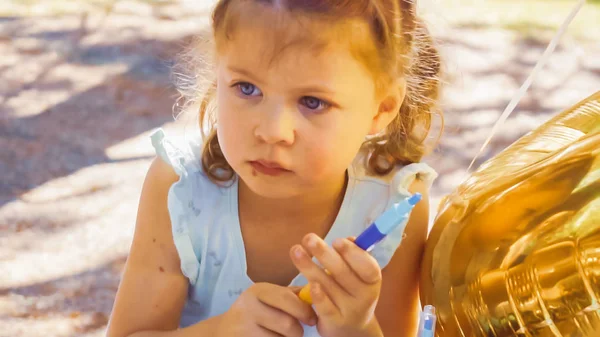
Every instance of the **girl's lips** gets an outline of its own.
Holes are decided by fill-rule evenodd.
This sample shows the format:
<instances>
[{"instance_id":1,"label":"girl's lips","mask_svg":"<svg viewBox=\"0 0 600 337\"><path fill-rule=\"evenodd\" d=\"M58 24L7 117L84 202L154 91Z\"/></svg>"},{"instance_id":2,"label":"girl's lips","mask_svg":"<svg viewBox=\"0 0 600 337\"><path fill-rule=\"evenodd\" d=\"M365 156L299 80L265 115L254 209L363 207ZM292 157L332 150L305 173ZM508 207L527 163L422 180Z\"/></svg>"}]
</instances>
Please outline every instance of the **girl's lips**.
<instances>
[{"instance_id":1,"label":"girl's lips","mask_svg":"<svg viewBox=\"0 0 600 337\"><path fill-rule=\"evenodd\" d=\"M282 167L277 163L260 160L256 161L251 161L250 164L257 172L267 175L272 176L277 176L290 171Z\"/></svg>"}]
</instances>

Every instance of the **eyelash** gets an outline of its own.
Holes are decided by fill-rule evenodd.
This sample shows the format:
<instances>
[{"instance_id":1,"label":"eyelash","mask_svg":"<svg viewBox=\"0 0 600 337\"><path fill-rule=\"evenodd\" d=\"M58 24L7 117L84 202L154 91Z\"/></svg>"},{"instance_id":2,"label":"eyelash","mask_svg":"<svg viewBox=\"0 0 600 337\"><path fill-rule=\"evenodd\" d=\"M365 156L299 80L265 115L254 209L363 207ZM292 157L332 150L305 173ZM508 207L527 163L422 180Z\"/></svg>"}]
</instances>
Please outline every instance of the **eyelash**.
<instances>
[{"instance_id":1,"label":"eyelash","mask_svg":"<svg viewBox=\"0 0 600 337\"><path fill-rule=\"evenodd\" d=\"M326 110L331 107L331 104L326 101L323 100L316 97L310 96L305 96L300 99L300 100L304 106L311 110L316 111L321 111ZM314 109L307 106L306 101L307 99L316 100L318 101L318 106L322 108L320 109Z\"/></svg>"},{"instance_id":2,"label":"eyelash","mask_svg":"<svg viewBox=\"0 0 600 337\"><path fill-rule=\"evenodd\" d=\"M330 108L332 104L322 99L312 96L304 96L300 98L300 102L303 106L312 111L320 112L324 111ZM253 84L248 82L241 82L237 82L230 86L236 89L238 93L244 97L254 97L254 95L244 93L241 88L242 85L251 85L256 91L257 89L260 93L260 89ZM319 106L315 109L308 107L306 102L309 99L318 101ZM321 107L321 109L318 108Z\"/></svg>"},{"instance_id":3,"label":"eyelash","mask_svg":"<svg viewBox=\"0 0 600 337\"><path fill-rule=\"evenodd\" d=\"M233 83L232 87L235 87L238 92L239 93L244 96L247 97L251 97L252 95L245 94L242 90L241 87L243 85L251 85L254 89L259 91L260 93L260 89L251 83L247 82L238 82L234 84Z\"/></svg>"}]
</instances>

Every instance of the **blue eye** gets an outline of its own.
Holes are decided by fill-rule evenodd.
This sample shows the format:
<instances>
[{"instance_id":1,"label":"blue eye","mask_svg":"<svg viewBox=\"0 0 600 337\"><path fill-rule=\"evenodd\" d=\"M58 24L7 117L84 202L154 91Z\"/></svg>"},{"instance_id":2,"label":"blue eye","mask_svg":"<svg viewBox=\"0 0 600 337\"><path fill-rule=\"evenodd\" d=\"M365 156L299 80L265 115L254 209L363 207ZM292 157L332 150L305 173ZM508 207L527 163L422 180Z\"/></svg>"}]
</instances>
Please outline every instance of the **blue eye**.
<instances>
[{"instance_id":1,"label":"blue eye","mask_svg":"<svg viewBox=\"0 0 600 337\"><path fill-rule=\"evenodd\" d=\"M322 100L315 97L310 96L306 96L301 98L301 104L312 110L322 110L327 108L331 105L330 104Z\"/></svg>"},{"instance_id":2,"label":"blue eye","mask_svg":"<svg viewBox=\"0 0 600 337\"><path fill-rule=\"evenodd\" d=\"M247 96L258 96L262 94L260 90L254 85L250 83L246 82L240 82L236 84L235 85L241 94Z\"/></svg>"}]
</instances>

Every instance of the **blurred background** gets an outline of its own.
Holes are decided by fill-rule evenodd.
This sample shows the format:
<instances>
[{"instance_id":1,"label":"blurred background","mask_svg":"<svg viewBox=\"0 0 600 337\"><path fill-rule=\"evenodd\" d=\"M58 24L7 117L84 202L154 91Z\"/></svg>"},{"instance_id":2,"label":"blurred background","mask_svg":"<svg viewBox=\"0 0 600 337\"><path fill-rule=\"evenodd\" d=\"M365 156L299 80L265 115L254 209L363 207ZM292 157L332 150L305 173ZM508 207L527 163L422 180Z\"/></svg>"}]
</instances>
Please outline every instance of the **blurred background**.
<instances>
[{"instance_id":1,"label":"blurred background","mask_svg":"<svg viewBox=\"0 0 600 337\"><path fill-rule=\"evenodd\" d=\"M148 137L153 128L164 127L169 135L185 138L198 132L192 115L174 120L174 106L177 96L170 74L177 54L195 34L206 34L213 0L0 0L0 337L75 336L103 336L131 239L142 181L154 154ZM492 126L533 68L555 32L577 2L572 0L421 0L420 9L437 40L445 62L445 85L442 101L446 129L434 152L425 159L441 174L432 191L432 217L440 198L451 191L465 176L465 170L489 134ZM588 0L523 100L481 157L484 161L561 110L600 90L600 0Z\"/></svg>"}]
</instances>

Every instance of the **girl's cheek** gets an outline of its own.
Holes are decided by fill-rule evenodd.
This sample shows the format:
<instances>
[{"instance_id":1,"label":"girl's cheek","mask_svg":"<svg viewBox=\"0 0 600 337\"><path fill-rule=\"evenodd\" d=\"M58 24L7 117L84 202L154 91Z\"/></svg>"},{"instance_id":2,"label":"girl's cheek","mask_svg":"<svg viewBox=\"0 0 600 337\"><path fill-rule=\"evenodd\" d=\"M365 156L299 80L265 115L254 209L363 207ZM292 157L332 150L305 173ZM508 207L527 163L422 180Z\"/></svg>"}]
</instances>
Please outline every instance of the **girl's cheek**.
<instances>
[{"instance_id":1,"label":"girl's cheek","mask_svg":"<svg viewBox=\"0 0 600 337\"><path fill-rule=\"evenodd\" d=\"M305 168L310 174L313 179L317 181L325 179L329 179L333 176L339 173L343 173L348 166L346 162L347 160L343 154L344 150L337 147L330 141L325 141L315 144L306 149L304 159L305 157Z\"/></svg>"}]
</instances>

